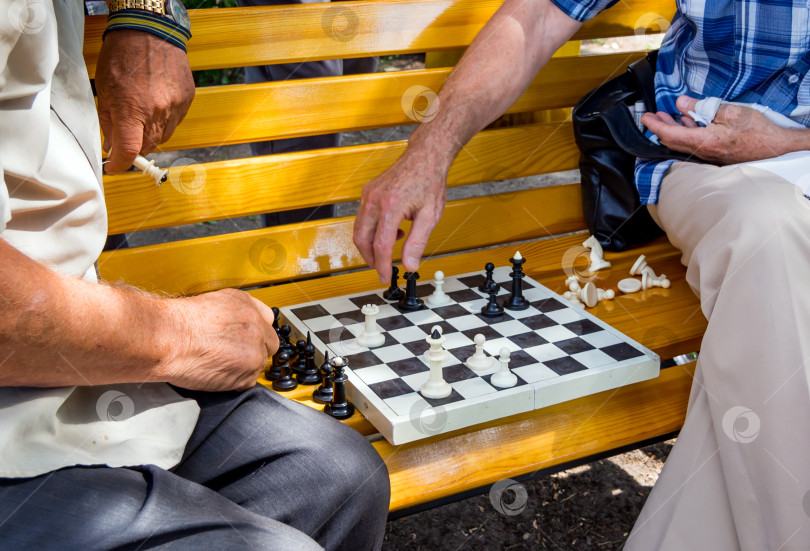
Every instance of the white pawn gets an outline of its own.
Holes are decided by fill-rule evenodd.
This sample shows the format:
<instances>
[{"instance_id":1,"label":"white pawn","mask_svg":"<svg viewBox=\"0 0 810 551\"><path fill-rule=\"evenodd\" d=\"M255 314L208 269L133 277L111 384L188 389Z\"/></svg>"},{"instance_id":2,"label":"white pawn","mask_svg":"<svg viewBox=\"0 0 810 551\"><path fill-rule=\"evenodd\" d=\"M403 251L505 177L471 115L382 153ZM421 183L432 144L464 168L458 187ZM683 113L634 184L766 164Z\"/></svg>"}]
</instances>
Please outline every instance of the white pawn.
<instances>
[{"instance_id":1,"label":"white pawn","mask_svg":"<svg viewBox=\"0 0 810 551\"><path fill-rule=\"evenodd\" d=\"M365 316L365 324L364 329L358 337L358 344L370 348L381 346L385 341L385 336L380 332L376 322L376 316L379 312L379 306L368 304L362 307L361 311Z\"/></svg>"},{"instance_id":2,"label":"white pawn","mask_svg":"<svg viewBox=\"0 0 810 551\"><path fill-rule=\"evenodd\" d=\"M613 300L615 297L615 292L611 289L606 290L599 288L597 290L598 296L598 300L601 301L606 299L609 300Z\"/></svg>"},{"instance_id":3,"label":"white pawn","mask_svg":"<svg viewBox=\"0 0 810 551\"><path fill-rule=\"evenodd\" d=\"M452 387L443 379L442 367L443 355L442 345L445 341L440 326L433 326L431 333L426 339L430 347L429 351L430 373L429 378L420 388L420 392L424 397L432 399L440 399L449 396L452 391Z\"/></svg>"},{"instance_id":4,"label":"white pawn","mask_svg":"<svg viewBox=\"0 0 810 551\"><path fill-rule=\"evenodd\" d=\"M450 297L443 291L444 275L442 271L437 271L434 275L435 290L426 300L428 306L433 308L448 305L446 304L452 303Z\"/></svg>"},{"instance_id":5,"label":"white pawn","mask_svg":"<svg viewBox=\"0 0 810 551\"><path fill-rule=\"evenodd\" d=\"M486 340L484 334L477 334L474 336L475 350L474 354L467 359L466 364L472 371L482 371L490 369L493 364L493 358L485 355L483 348Z\"/></svg>"},{"instance_id":6,"label":"white pawn","mask_svg":"<svg viewBox=\"0 0 810 551\"><path fill-rule=\"evenodd\" d=\"M491 384L500 388L507 388L517 385L517 377L510 371L508 366L510 359L510 352L506 347L500 349L500 355L499 359L500 363L500 370L491 376Z\"/></svg>"},{"instance_id":7,"label":"white pawn","mask_svg":"<svg viewBox=\"0 0 810 551\"><path fill-rule=\"evenodd\" d=\"M610 262L604 260L603 255L603 250L600 243L598 241L595 236L591 235L583 244L583 247L590 248L590 254L589 259L590 263L588 270L592 275L601 269L608 268L611 266Z\"/></svg>"},{"instance_id":8,"label":"white pawn","mask_svg":"<svg viewBox=\"0 0 810 551\"><path fill-rule=\"evenodd\" d=\"M645 255L641 254L638 258L633 265L629 271L630 275L641 275L643 271L647 266L646 259Z\"/></svg>"}]
</instances>

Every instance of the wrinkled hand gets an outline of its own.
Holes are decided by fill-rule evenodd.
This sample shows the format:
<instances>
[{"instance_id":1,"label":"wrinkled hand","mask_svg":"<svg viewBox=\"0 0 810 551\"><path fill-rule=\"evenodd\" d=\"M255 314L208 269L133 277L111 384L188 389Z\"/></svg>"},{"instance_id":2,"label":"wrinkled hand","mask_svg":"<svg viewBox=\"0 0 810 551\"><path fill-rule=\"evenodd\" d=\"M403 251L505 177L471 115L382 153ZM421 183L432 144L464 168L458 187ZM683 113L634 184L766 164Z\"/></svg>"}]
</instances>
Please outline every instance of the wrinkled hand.
<instances>
[{"instance_id":1,"label":"wrinkled hand","mask_svg":"<svg viewBox=\"0 0 810 551\"><path fill-rule=\"evenodd\" d=\"M105 168L109 174L129 169L136 155L150 153L158 144L167 140L185 115L194 96L195 88L186 53L176 46L150 33L136 30L120 29L107 33L100 51L95 79L98 98L100 123L105 137L104 149L108 151L113 148Z\"/></svg>"},{"instance_id":2,"label":"wrinkled hand","mask_svg":"<svg viewBox=\"0 0 810 551\"><path fill-rule=\"evenodd\" d=\"M764 159L776 157L791 151L790 144L790 131L775 125L757 111L748 108L732 105L721 105L713 122L707 126L701 127L687 114L694 109L697 99L681 95L677 100L677 108L684 115L679 123L665 112L647 113L642 117L642 121L649 130L657 135L661 143L672 149L693 154L705 160L723 165Z\"/></svg>"},{"instance_id":3,"label":"wrinkled hand","mask_svg":"<svg viewBox=\"0 0 810 551\"><path fill-rule=\"evenodd\" d=\"M429 163L421 162L406 152L398 161L378 177L366 184L362 192L361 202L354 228L354 243L369 266L376 269L383 283L389 282L391 275L392 255L395 242L405 235L399 227L403 220L412 220L412 225L402 249L402 260L406 271L416 271L432 231L441 217L446 197L446 172Z\"/></svg>"},{"instance_id":4,"label":"wrinkled hand","mask_svg":"<svg viewBox=\"0 0 810 551\"><path fill-rule=\"evenodd\" d=\"M226 289L193 297L169 300L170 313L176 320L177 336L172 358L167 361L162 379L177 386L194 390L214 391L245 390L254 386L269 357L277 351L279 345L276 333L272 326L274 317L271 309L247 293L232 289Z\"/></svg>"}]
</instances>

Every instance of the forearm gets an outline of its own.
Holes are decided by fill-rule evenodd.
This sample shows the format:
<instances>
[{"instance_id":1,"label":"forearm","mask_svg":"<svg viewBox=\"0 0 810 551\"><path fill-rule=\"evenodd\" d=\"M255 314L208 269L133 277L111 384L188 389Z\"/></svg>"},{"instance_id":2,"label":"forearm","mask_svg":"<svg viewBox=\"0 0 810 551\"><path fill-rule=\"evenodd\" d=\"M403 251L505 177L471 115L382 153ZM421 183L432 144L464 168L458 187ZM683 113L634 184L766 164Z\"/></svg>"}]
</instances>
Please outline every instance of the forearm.
<instances>
[{"instance_id":1,"label":"forearm","mask_svg":"<svg viewBox=\"0 0 810 551\"><path fill-rule=\"evenodd\" d=\"M177 334L168 310L171 302L145 294L87 282L64 276L30 259L0 238L0 353L0 386L45 386L95 385L112 383L167 380L163 368L168 364L170 336Z\"/></svg>"},{"instance_id":2,"label":"forearm","mask_svg":"<svg viewBox=\"0 0 810 551\"><path fill-rule=\"evenodd\" d=\"M431 121L420 125L410 138L409 153L423 159L425 154L446 171L462 147L478 132L503 113L522 95L537 73L547 62L556 50L570 38L581 24L567 16L548 0L507 0L481 31L460 61L440 92L437 116Z\"/></svg>"}]
</instances>

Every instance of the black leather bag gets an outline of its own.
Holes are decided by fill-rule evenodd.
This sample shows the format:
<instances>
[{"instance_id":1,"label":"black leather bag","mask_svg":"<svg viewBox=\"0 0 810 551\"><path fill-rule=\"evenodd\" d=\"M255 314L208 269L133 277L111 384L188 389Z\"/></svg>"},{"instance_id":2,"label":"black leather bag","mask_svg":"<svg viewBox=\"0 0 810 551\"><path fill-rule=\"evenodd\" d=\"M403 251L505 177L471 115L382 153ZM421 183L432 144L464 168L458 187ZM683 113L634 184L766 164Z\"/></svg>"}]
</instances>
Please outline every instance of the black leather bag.
<instances>
[{"instance_id":1,"label":"black leather bag","mask_svg":"<svg viewBox=\"0 0 810 551\"><path fill-rule=\"evenodd\" d=\"M692 156L655 144L646 138L636 125L630 110L637 101L644 100L646 111L656 112L654 78L657 51L653 51L645 58L631 64L626 72L598 87L581 99L573 109L572 116L575 140L580 150L580 167L583 211L588 228L604 248L617 251L644 244L663 233L641 203L634 181L634 168L636 157L665 160L670 159L700 161Z\"/></svg>"}]
</instances>

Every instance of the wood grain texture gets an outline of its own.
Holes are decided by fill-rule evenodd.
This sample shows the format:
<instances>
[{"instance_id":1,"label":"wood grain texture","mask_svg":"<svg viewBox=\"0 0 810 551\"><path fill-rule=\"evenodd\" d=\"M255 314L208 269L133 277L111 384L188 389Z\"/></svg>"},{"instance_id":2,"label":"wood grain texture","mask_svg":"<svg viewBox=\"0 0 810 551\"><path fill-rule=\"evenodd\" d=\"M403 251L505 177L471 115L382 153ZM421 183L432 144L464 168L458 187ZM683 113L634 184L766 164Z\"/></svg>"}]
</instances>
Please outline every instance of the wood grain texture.
<instances>
[{"instance_id":1,"label":"wood grain texture","mask_svg":"<svg viewBox=\"0 0 810 551\"><path fill-rule=\"evenodd\" d=\"M131 172L105 177L105 196L109 220L108 233L114 234L314 206L323 204L359 200L363 185L389 167L405 149L407 142L401 141L224 161L171 168L169 181L161 186L139 172ZM452 165L448 178L450 187L574 169L578 166L579 153L575 146L570 123L550 123L485 131L475 136L465 147ZM203 177L201 182L193 181L197 173Z\"/></svg>"},{"instance_id":2,"label":"wood grain texture","mask_svg":"<svg viewBox=\"0 0 810 551\"><path fill-rule=\"evenodd\" d=\"M546 408L494 421L405 445L394 446L385 441L374 442L374 446L386 462L391 478L391 511L403 509L490 484L506 478L513 478L679 430L683 424L694 371L694 363L663 370L658 378L585 397Z\"/></svg>"},{"instance_id":3,"label":"wood grain texture","mask_svg":"<svg viewBox=\"0 0 810 551\"><path fill-rule=\"evenodd\" d=\"M189 44L189 60L193 70L305 61L458 49L467 46L500 5L502 0L375 0L360 2L345 2L336 7L327 3L296 6L194 10L190 11L193 36ZM618 3L596 18L584 24L573 39L577 40L659 32L661 23L672 19L676 3L666 0L630 0ZM94 76L103 32L106 25L106 16L93 16L86 19L84 53L89 75Z\"/></svg>"},{"instance_id":4,"label":"wood grain texture","mask_svg":"<svg viewBox=\"0 0 810 551\"><path fill-rule=\"evenodd\" d=\"M450 68L433 69L253 84L209 87L199 89L185 118L168 141L160 146L163 151L225 145L272 139L412 124L419 120L419 111L428 105L423 97L412 102L403 99L414 86L438 92L450 72ZM554 58L539 73L527 90L506 113L511 113L571 107L588 91L626 69L627 65L643 55L638 52L586 57Z\"/></svg>"},{"instance_id":5,"label":"wood grain texture","mask_svg":"<svg viewBox=\"0 0 810 551\"><path fill-rule=\"evenodd\" d=\"M169 243L105 252L98 261L102 278L109 281L121 281L149 291L187 295L229 287L242 287L281 282L310 275L322 275L365 266L364 262L352 241L354 217L337 218ZM440 222L432 233L425 252L429 256L503 243L537 238L578 230L584 227L581 211L579 185L572 184L459 200L448 204ZM394 257L399 260L402 242L394 249ZM402 227L407 231L411 223L405 222Z\"/></svg>"}]
</instances>

